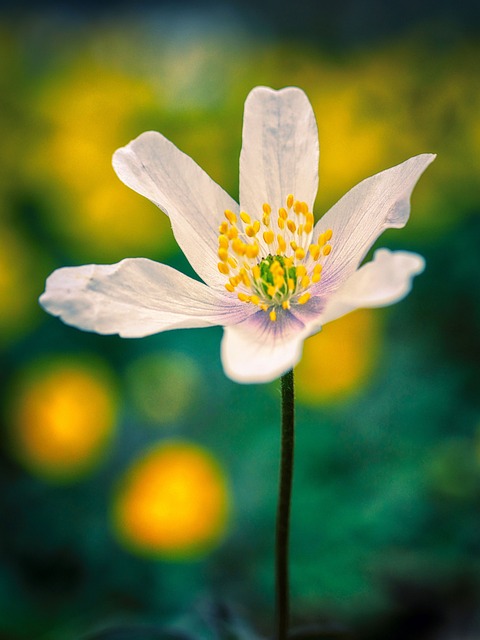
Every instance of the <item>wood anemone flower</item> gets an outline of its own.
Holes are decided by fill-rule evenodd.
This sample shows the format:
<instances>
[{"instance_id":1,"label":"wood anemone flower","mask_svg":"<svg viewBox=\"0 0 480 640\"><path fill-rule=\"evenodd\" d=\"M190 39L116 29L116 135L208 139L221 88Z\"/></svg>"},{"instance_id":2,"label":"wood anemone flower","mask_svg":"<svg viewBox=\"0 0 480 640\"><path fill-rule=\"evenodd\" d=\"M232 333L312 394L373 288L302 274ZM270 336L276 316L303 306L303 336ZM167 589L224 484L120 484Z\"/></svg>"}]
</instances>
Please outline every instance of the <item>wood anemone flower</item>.
<instances>
[{"instance_id":1,"label":"wood anemone flower","mask_svg":"<svg viewBox=\"0 0 480 640\"><path fill-rule=\"evenodd\" d=\"M327 323L359 307L380 307L399 301L410 291L413 277L424 270L424 258L412 252L377 250L372 261L360 266L367 252L385 228L402 228L409 218L411 193L421 174L436 156L432 154L419 155L362 181L338 201L316 224L312 210L318 186L319 145L316 121L309 101L301 89L290 87L278 91L257 86L246 99L243 128L243 142L240 160L240 206L194 162L158 132L146 132L113 154L113 167L124 184L151 200L169 216L176 241L203 282L196 281L166 265L142 258L126 259L114 265L95 265L61 268L50 276L39 303L49 312L80 329L125 337L141 337L171 329L220 325L225 328L220 352L226 374L235 381L246 383L265 383L284 374L300 360L303 341Z\"/></svg>"}]
</instances>

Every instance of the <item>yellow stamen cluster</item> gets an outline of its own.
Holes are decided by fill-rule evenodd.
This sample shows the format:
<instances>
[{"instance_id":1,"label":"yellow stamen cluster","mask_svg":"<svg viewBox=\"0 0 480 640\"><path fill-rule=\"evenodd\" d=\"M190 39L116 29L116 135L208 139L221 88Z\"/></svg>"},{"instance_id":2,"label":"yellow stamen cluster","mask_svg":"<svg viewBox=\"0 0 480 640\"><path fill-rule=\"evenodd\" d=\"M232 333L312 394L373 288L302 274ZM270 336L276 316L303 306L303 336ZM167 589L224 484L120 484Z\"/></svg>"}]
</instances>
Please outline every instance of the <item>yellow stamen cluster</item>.
<instances>
[{"instance_id":1,"label":"yellow stamen cluster","mask_svg":"<svg viewBox=\"0 0 480 640\"><path fill-rule=\"evenodd\" d=\"M305 202L296 200L291 193L285 200L285 207L280 207L275 216L269 203L263 204L260 219L254 219L244 210L238 216L230 210L224 211L225 219L220 225L218 240L218 271L228 277L225 287L230 294L236 292L240 301L256 305L263 311L268 312L271 321L276 322L280 310L289 310L291 303L303 305L310 299L309 286L320 281L324 260L331 252L332 229L325 230L313 243L314 216Z\"/></svg>"}]
</instances>

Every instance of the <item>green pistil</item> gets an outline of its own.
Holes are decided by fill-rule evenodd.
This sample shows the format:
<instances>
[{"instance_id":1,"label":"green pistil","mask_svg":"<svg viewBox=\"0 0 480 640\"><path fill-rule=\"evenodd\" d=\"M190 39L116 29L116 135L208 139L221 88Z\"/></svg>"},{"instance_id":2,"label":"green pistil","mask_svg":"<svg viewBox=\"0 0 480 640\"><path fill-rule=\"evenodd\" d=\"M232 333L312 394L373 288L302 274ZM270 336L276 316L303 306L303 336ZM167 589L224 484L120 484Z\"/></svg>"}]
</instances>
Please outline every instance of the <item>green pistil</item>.
<instances>
[{"instance_id":1,"label":"green pistil","mask_svg":"<svg viewBox=\"0 0 480 640\"><path fill-rule=\"evenodd\" d=\"M288 293L288 281L289 279L293 280L295 289L297 282L296 268L294 266L286 267L284 256L277 255L273 256L270 254L259 263L260 274L260 278L257 282L257 290L260 295L270 300L274 299L268 292L269 287L274 286L275 282L274 274L271 269L273 264L276 262L280 265L284 272L284 285L277 290L276 296L280 296L282 300Z\"/></svg>"}]
</instances>

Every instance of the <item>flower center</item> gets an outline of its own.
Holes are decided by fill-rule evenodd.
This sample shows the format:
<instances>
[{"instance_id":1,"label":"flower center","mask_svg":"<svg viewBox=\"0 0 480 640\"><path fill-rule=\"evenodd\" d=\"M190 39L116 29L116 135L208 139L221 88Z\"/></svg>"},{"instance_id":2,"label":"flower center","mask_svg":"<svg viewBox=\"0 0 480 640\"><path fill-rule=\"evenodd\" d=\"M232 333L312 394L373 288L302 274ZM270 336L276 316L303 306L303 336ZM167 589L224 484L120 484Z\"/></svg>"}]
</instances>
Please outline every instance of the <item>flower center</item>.
<instances>
[{"instance_id":1,"label":"flower center","mask_svg":"<svg viewBox=\"0 0 480 640\"><path fill-rule=\"evenodd\" d=\"M305 202L295 200L293 195L287 195L285 206L280 208L277 215L273 215L270 204L264 203L261 219L252 220L246 212L240 212L239 218L230 210L225 211L225 221L219 226L218 249L218 271L228 277L225 287L230 294L236 292L240 301L257 305L262 311L269 312L270 320L276 321L278 309L289 309L292 304L306 304L310 298L310 285L320 282L324 259L331 253L332 229L325 230L313 243L314 216Z\"/></svg>"}]
</instances>

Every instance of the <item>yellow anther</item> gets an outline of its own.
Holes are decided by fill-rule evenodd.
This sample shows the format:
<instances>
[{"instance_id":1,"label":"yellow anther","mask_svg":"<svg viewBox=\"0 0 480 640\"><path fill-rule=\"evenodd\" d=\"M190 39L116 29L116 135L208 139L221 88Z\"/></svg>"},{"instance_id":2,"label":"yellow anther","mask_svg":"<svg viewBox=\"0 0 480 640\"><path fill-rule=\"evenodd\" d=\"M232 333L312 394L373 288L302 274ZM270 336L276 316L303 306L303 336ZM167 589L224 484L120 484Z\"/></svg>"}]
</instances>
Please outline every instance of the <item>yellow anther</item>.
<instances>
[{"instance_id":1,"label":"yellow anther","mask_svg":"<svg viewBox=\"0 0 480 640\"><path fill-rule=\"evenodd\" d=\"M306 288L308 287L310 283L310 279L308 275L304 275L301 280L301 284L302 288Z\"/></svg>"},{"instance_id":2,"label":"yellow anther","mask_svg":"<svg viewBox=\"0 0 480 640\"><path fill-rule=\"evenodd\" d=\"M278 249L281 253L285 252L286 248L286 244L285 240L282 235L278 234L277 237L278 245Z\"/></svg>"},{"instance_id":3,"label":"yellow anther","mask_svg":"<svg viewBox=\"0 0 480 640\"><path fill-rule=\"evenodd\" d=\"M253 228L255 232L255 234L259 232L260 228L260 223L257 219L253 224Z\"/></svg>"},{"instance_id":4,"label":"yellow anther","mask_svg":"<svg viewBox=\"0 0 480 640\"><path fill-rule=\"evenodd\" d=\"M277 290L274 286L270 285L267 289L267 292L270 297L272 297L276 294Z\"/></svg>"},{"instance_id":5,"label":"yellow anther","mask_svg":"<svg viewBox=\"0 0 480 640\"><path fill-rule=\"evenodd\" d=\"M238 231L237 227L233 226L229 228L227 232L227 236L229 239L233 239L237 237L238 237Z\"/></svg>"},{"instance_id":6,"label":"yellow anther","mask_svg":"<svg viewBox=\"0 0 480 640\"><path fill-rule=\"evenodd\" d=\"M320 247L323 247L325 245L326 241L325 233L321 233L318 239L318 243Z\"/></svg>"},{"instance_id":7,"label":"yellow anther","mask_svg":"<svg viewBox=\"0 0 480 640\"><path fill-rule=\"evenodd\" d=\"M246 245L246 248L245 253L247 257L251 259L256 257L258 255L259 251L259 247L256 243L252 245Z\"/></svg>"},{"instance_id":8,"label":"yellow anther","mask_svg":"<svg viewBox=\"0 0 480 640\"><path fill-rule=\"evenodd\" d=\"M248 237L253 237L257 234L253 225L247 225L245 229L245 232Z\"/></svg>"},{"instance_id":9,"label":"yellow anther","mask_svg":"<svg viewBox=\"0 0 480 640\"><path fill-rule=\"evenodd\" d=\"M307 213L306 214L306 223L309 224L313 225L314 223L314 217L313 213L309 212Z\"/></svg>"},{"instance_id":10,"label":"yellow anther","mask_svg":"<svg viewBox=\"0 0 480 640\"><path fill-rule=\"evenodd\" d=\"M331 245L325 245L323 248L323 254L326 256L328 256L330 253L332 249Z\"/></svg>"},{"instance_id":11,"label":"yellow anther","mask_svg":"<svg viewBox=\"0 0 480 640\"><path fill-rule=\"evenodd\" d=\"M270 271L273 273L274 273L280 269L282 269L280 262L278 260L274 259L270 267Z\"/></svg>"},{"instance_id":12,"label":"yellow anther","mask_svg":"<svg viewBox=\"0 0 480 640\"><path fill-rule=\"evenodd\" d=\"M219 271L223 274L226 275L228 275L229 271L229 265L223 262L219 262L217 266Z\"/></svg>"},{"instance_id":13,"label":"yellow anther","mask_svg":"<svg viewBox=\"0 0 480 640\"><path fill-rule=\"evenodd\" d=\"M228 210L225 210L224 214L226 218L232 225L236 223L237 218L236 216L231 210L227 209Z\"/></svg>"},{"instance_id":14,"label":"yellow anther","mask_svg":"<svg viewBox=\"0 0 480 640\"><path fill-rule=\"evenodd\" d=\"M294 261L292 257L285 257L284 262L285 266L288 268L292 267Z\"/></svg>"},{"instance_id":15,"label":"yellow anther","mask_svg":"<svg viewBox=\"0 0 480 640\"><path fill-rule=\"evenodd\" d=\"M308 214L308 204L305 202L301 202L301 211L306 217Z\"/></svg>"},{"instance_id":16,"label":"yellow anther","mask_svg":"<svg viewBox=\"0 0 480 640\"><path fill-rule=\"evenodd\" d=\"M222 235L223 234L227 233L229 226L228 228L228 223L227 221L223 221L220 225L219 227L219 231Z\"/></svg>"},{"instance_id":17,"label":"yellow anther","mask_svg":"<svg viewBox=\"0 0 480 640\"><path fill-rule=\"evenodd\" d=\"M279 229L283 230L285 227L285 220L282 218L278 218L278 225Z\"/></svg>"},{"instance_id":18,"label":"yellow anther","mask_svg":"<svg viewBox=\"0 0 480 640\"><path fill-rule=\"evenodd\" d=\"M226 283L225 286L226 290L232 293L233 293L235 288L232 284L228 283Z\"/></svg>"},{"instance_id":19,"label":"yellow anther","mask_svg":"<svg viewBox=\"0 0 480 640\"><path fill-rule=\"evenodd\" d=\"M255 295L251 295L250 297L250 301L254 304L259 306L260 300L259 296Z\"/></svg>"},{"instance_id":20,"label":"yellow anther","mask_svg":"<svg viewBox=\"0 0 480 640\"><path fill-rule=\"evenodd\" d=\"M247 287L250 287L251 284L249 279L248 276L244 270L241 274L242 276L242 280L243 284Z\"/></svg>"},{"instance_id":21,"label":"yellow anther","mask_svg":"<svg viewBox=\"0 0 480 640\"><path fill-rule=\"evenodd\" d=\"M317 260L320 254L320 248L319 246L315 244L311 244L309 247L309 251L311 255L314 260Z\"/></svg>"},{"instance_id":22,"label":"yellow anther","mask_svg":"<svg viewBox=\"0 0 480 640\"><path fill-rule=\"evenodd\" d=\"M291 247L295 252L298 247L297 243L295 241L291 241L290 244Z\"/></svg>"},{"instance_id":23,"label":"yellow anther","mask_svg":"<svg viewBox=\"0 0 480 640\"><path fill-rule=\"evenodd\" d=\"M286 220L288 216L288 214L285 208L281 207L278 211L279 217L284 220Z\"/></svg>"},{"instance_id":24,"label":"yellow anther","mask_svg":"<svg viewBox=\"0 0 480 640\"><path fill-rule=\"evenodd\" d=\"M258 280L260 277L260 267L257 265L255 265L252 270L252 274L255 280Z\"/></svg>"},{"instance_id":25,"label":"yellow anther","mask_svg":"<svg viewBox=\"0 0 480 640\"><path fill-rule=\"evenodd\" d=\"M232 268L236 268L238 264L234 257L230 257L232 256L228 257L228 263Z\"/></svg>"},{"instance_id":26,"label":"yellow anther","mask_svg":"<svg viewBox=\"0 0 480 640\"><path fill-rule=\"evenodd\" d=\"M313 273L316 274L318 273L319 274L322 272L323 268L322 264L316 264L313 270Z\"/></svg>"},{"instance_id":27,"label":"yellow anther","mask_svg":"<svg viewBox=\"0 0 480 640\"><path fill-rule=\"evenodd\" d=\"M263 236L264 240L267 244L271 244L273 242L275 235L273 231L269 230L263 233Z\"/></svg>"},{"instance_id":28,"label":"yellow anther","mask_svg":"<svg viewBox=\"0 0 480 640\"><path fill-rule=\"evenodd\" d=\"M222 247L221 246L218 250L218 257L224 262L226 262L228 258L228 250Z\"/></svg>"},{"instance_id":29,"label":"yellow anther","mask_svg":"<svg viewBox=\"0 0 480 640\"><path fill-rule=\"evenodd\" d=\"M282 308L285 309L290 309L290 302L287 300L286 300L282 302Z\"/></svg>"},{"instance_id":30,"label":"yellow anther","mask_svg":"<svg viewBox=\"0 0 480 640\"><path fill-rule=\"evenodd\" d=\"M262 221L264 226L269 227L270 223L270 215L266 214L265 213L262 217Z\"/></svg>"},{"instance_id":31,"label":"yellow anther","mask_svg":"<svg viewBox=\"0 0 480 640\"><path fill-rule=\"evenodd\" d=\"M235 253L240 256L244 256L247 245L244 244L239 238L235 238L232 243L232 248Z\"/></svg>"},{"instance_id":32,"label":"yellow anther","mask_svg":"<svg viewBox=\"0 0 480 640\"><path fill-rule=\"evenodd\" d=\"M308 234L312 231L313 227L313 225L312 224L307 222L304 226L304 232Z\"/></svg>"},{"instance_id":33,"label":"yellow anther","mask_svg":"<svg viewBox=\"0 0 480 640\"><path fill-rule=\"evenodd\" d=\"M295 201L293 207L294 211L297 215L301 213L302 211L302 204L299 200Z\"/></svg>"},{"instance_id":34,"label":"yellow anther","mask_svg":"<svg viewBox=\"0 0 480 640\"><path fill-rule=\"evenodd\" d=\"M291 278L289 278L288 281L288 287L289 291L293 291L295 288L295 283L293 279Z\"/></svg>"},{"instance_id":35,"label":"yellow anther","mask_svg":"<svg viewBox=\"0 0 480 640\"><path fill-rule=\"evenodd\" d=\"M306 275L307 271L305 265L300 265L296 267L296 276L300 278Z\"/></svg>"},{"instance_id":36,"label":"yellow anther","mask_svg":"<svg viewBox=\"0 0 480 640\"><path fill-rule=\"evenodd\" d=\"M333 232L331 229L328 229L325 233L325 240L328 241L332 238Z\"/></svg>"},{"instance_id":37,"label":"yellow anther","mask_svg":"<svg viewBox=\"0 0 480 640\"><path fill-rule=\"evenodd\" d=\"M300 296L297 302L299 303L297 304L305 304L309 300L311 296L310 292L306 292Z\"/></svg>"},{"instance_id":38,"label":"yellow anther","mask_svg":"<svg viewBox=\"0 0 480 640\"><path fill-rule=\"evenodd\" d=\"M268 203L264 203L262 207L264 213L268 215L271 213L271 207Z\"/></svg>"},{"instance_id":39,"label":"yellow anther","mask_svg":"<svg viewBox=\"0 0 480 640\"><path fill-rule=\"evenodd\" d=\"M250 296L242 292L241 292L236 295L238 295L238 299L243 302L250 302Z\"/></svg>"},{"instance_id":40,"label":"yellow anther","mask_svg":"<svg viewBox=\"0 0 480 640\"><path fill-rule=\"evenodd\" d=\"M251 218L250 217L245 211L241 211L240 213L240 217L243 222L247 224L248 224L251 222Z\"/></svg>"},{"instance_id":41,"label":"yellow anther","mask_svg":"<svg viewBox=\"0 0 480 640\"><path fill-rule=\"evenodd\" d=\"M319 273L313 273L312 277L311 279L312 283L316 283L320 281L321 277L321 274Z\"/></svg>"},{"instance_id":42,"label":"yellow anther","mask_svg":"<svg viewBox=\"0 0 480 640\"><path fill-rule=\"evenodd\" d=\"M269 314L270 320L273 322L275 322L277 317L276 312L274 309L272 309Z\"/></svg>"},{"instance_id":43,"label":"yellow anther","mask_svg":"<svg viewBox=\"0 0 480 640\"><path fill-rule=\"evenodd\" d=\"M259 305L260 309L263 311L267 311L268 309L268 305L264 303L263 303Z\"/></svg>"},{"instance_id":44,"label":"yellow anther","mask_svg":"<svg viewBox=\"0 0 480 640\"><path fill-rule=\"evenodd\" d=\"M298 247L295 251L295 256L297 259L298 260L303 260L305 257L305 251L302 247Z\"/></svg>"},{"instance_id":45,"label":"yellow anther","mask_svg":"<svg viewBox=\"0 0 480 640\"><path fill-rule=\"evenodd\" d=\"M296 225L295 222L289 219L286 223L288 228L289 229L291 233L295 233L296 229Z\"/></svg>"},{"instance_id":46,"label":"yellow anther","mask_svg":"<svg viewBox=\"0 0 480 640\"><path fill-rule=\"evenodd\" d=\"M291 194L290 193L287 197L286 202L288 208L291 208L294 202L294 196Z\"/></svg>"},{"instance_id":47,"label":"yellow anther","mask_svg":"<svg viewBox=\"0 0 480 640\"><path fill-rule=\"evenodd\" d=\"M298 226L297 233L300 235L302 235L304 231L304 226L305 225L301 224Z\"/></svg>"},{"instance_id":48,"label":"yellow anther","mask_svg":"<svg viewBox=\"0 0 480 640\"><path fill-rule=\"evenodd\" d=\"M238 276L231 277L230 276L229 281L235 288L240 282L241 278L237 275Z\"/></svg>"},{"instance_id":49,"label":"yellow anther","mask_svg":"<svg viewBox=\"0 0 480 640\"><path fill-rule=\"evenodd\" d=\"M227 247L228 249L229 241L228 236L221 234L218 239L219 243L219 246L226 249Z\"/></svg>"}]
</instances>

